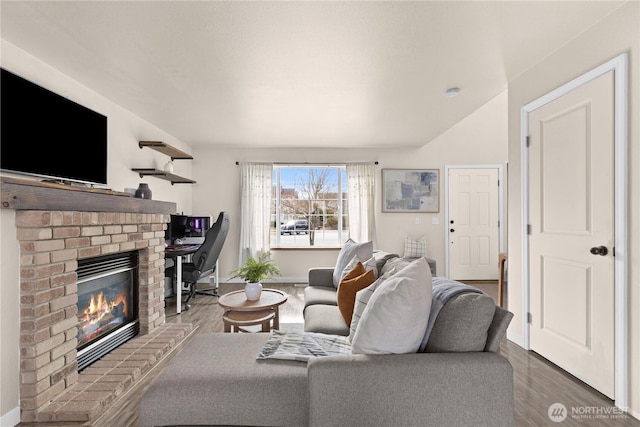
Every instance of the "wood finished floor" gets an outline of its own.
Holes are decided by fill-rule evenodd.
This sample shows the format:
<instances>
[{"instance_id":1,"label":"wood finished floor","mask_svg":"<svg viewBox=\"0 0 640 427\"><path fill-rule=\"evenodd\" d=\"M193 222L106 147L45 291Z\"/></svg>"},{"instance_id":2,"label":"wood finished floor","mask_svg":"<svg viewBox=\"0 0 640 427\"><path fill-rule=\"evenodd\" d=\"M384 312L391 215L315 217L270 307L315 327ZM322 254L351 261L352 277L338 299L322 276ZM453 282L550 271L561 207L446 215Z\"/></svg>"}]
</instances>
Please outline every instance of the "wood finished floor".
<instances>
[{"instance_id":1,"label":"wood finished floor","mask_svg":"<svg viewBox=\"0 0 640 427\"><path fill-rule=\"evenodd\" d=\"M505 339L502 344L502 353L511 363L514 369L515 421L517 427L546 426L582 426L640 427L640 421L628 415L624 415L620 418L593 416L594 411L606 412L613 407L612 401L575 378L554 366L534 353L526 351ZM114 406L93 424L69 423L48 424L47 427L87 426L104 427L138 427L137 417L140 398L156 376L164 369L171 359L167 359L159 364L145 379L119 399ZM206 296L197 296L192 302L190 310L176 315L175 299L167 299L167 322L183 322L192 323L197 328L196 333L223 332L222 312L217 303L217 298ZM280 307L280 324L295 323L303 323L302 313L304 288L291 285L270 285L270 287L285 291L289 296L288 301ZM548 408L555 403L563 403L570 414L562 423L552 422L548 416ZM468 282L497 299L497 286L495 282ZM42 424L33 424L21 423L20 427L44 426ZM583 418L572 418L572 411L578 411ZM227 291L223 283L222 292ZM591 410L591 415L584 413Z\"/></svg>"}]
</instances>

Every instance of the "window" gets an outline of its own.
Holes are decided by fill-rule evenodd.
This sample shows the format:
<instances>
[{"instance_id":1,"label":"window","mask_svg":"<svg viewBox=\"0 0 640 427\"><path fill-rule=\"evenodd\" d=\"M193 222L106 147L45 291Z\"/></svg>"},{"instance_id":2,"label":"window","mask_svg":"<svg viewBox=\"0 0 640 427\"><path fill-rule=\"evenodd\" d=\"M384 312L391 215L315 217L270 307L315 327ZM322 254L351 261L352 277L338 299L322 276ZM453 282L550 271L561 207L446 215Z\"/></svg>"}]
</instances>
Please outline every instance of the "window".
<instances>
[{"instance_id":1,"label":"window","mask_svg":"<svg viewBox=\"0 0 640 427\"><path fill-rule=\"evenodd\" d=\"M273 166L273 188L270 243L272 247L340 247L348 235L347 179L346 166L326 166L289 165L285 166Z\"/></svg>"}]
</instances>

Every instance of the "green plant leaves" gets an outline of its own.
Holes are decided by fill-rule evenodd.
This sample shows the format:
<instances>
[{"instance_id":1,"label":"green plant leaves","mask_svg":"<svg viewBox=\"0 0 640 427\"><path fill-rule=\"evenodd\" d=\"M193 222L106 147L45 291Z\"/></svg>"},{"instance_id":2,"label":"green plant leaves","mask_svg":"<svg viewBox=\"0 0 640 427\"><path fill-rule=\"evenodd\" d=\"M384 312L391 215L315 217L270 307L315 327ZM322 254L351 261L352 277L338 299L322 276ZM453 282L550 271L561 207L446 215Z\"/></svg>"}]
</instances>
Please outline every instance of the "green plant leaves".
<instances>
[{"instance_id":1,"label":"green plant leaves","mask_svg":"<svg viewBox=\"0 0 640 427\"><path fill-rule=\"evenodd\" d=\"M260 255L257 259L250 257L248 259L245 266L239 267L232 271L232 278L238 277L250 283L255 283L260 281L280 274L279 268L275 262L270 259L270 253L267 252Z\"/></svg>"}]
</instances>

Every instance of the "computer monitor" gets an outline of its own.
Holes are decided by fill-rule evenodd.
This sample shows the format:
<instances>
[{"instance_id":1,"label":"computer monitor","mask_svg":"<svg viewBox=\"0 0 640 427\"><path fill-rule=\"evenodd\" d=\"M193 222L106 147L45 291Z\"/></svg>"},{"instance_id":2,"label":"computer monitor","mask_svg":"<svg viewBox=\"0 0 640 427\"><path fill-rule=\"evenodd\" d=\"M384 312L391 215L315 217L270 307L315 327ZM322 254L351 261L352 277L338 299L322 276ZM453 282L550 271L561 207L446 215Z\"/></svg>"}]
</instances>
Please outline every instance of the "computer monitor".
<instances>
[{"instance_id":1,"label":"computer monitor","mask_svg":"<svg viewBox=\"0 0 640 427\"><path fill-rule=\"evenodd\" d=\"M206 233L211 227L211 216L189 216L186 223L185 232L185 237L200 237L204 238Z\"/></svg>"},{"instance_id":2,"label":"computer monitor","mask_svg":"<svg viewBox=\"0 0 640 427\"><path fill-rule=\"evenodd\" d=\"M183 239L186 235L186 229L189 216L183 215L178 215L172 214L170 217L170 221L165 232L165 239L169 244L173 244L178 239Z\"/></svg>"}]
</instances>

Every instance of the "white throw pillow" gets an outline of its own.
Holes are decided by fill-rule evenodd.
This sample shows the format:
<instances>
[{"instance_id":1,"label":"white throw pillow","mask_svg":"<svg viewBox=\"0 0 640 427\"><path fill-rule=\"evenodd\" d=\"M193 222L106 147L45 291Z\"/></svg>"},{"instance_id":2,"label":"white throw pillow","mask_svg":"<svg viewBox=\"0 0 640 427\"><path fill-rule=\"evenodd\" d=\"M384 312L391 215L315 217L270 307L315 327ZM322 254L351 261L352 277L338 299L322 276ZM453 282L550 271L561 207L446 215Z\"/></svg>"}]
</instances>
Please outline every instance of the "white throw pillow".
<instances>
[{"instance_id":1,"label":"white throw pillow","mask_svg":"<svg viewBox=\"0 0 640 427\"><path fill-rule=\"evenodd\" d=\"M373 255L373 245L372 241L361 243L357 243L351 239L348 239L344 244L338 256L333 274L333 285L337 288L342 277L342 274L347 264L356 256L361 260L369 260Z\"/></svg>"},{"instance_id":2,"label":"white throw pillow","mask_svg":"<svg viewBox=\"0 0 640 427\"><path fill-rule=\"evenodd\" d=\"M408 235L405 237L404 252L403 258L412 258L427 257L427 243L426 236L423 236L417 239L414 239Z\"/></svg>"},{"instance_id":3,"label":"white throw pillow","mask_svg":"<svg viewBox=\"0 0 640 427\"><path fill-rule=\"evenodd\" d=\"M419 258L381 284L373 293L358 323L355 334L352 340L352 353L373 354L391 354L413 353L417 351L424 336L428 321L432 296L432 279L430 269L425 258Z\"/></svg>"},{"instance_id":4,"label":"white throw pillow","mask_svg":"<svg viewBox=\"0 0 640 427\"><path fill-rule=\"evenodd\" d=\"M373 271L374 277L378 276L376 261L374 257L372 257L365 261L361 260L356 254L351 260L345 267L341 275L341 280L351 271L354 269L358 262L361 262L366 271Z\"/></svg>"},{"instance_id":5,"label":"white throw pillow","mask_svg":"<svg viewBox=\"0 0 640 427\"><path fill-rule=\"evenodd\" d=\"M373 293L381 284L395 273L395 269L391 269L380 277L372 284L356 293L356 299L354 305L354 309L350 326L349 341L353 340L360 319Z\"/></svg>"}]
</instances>

